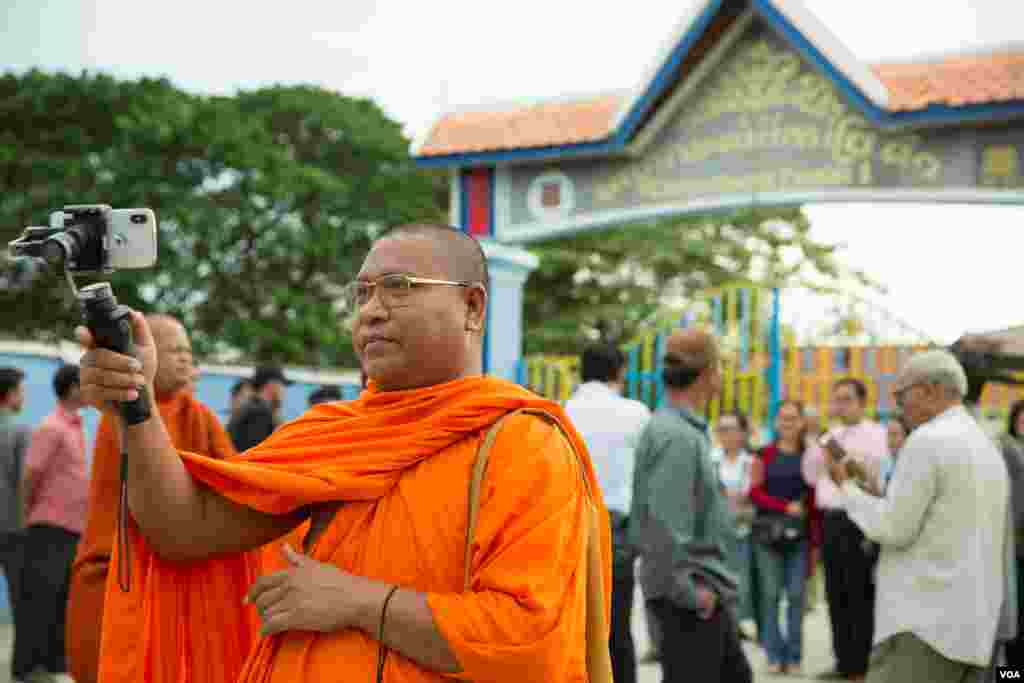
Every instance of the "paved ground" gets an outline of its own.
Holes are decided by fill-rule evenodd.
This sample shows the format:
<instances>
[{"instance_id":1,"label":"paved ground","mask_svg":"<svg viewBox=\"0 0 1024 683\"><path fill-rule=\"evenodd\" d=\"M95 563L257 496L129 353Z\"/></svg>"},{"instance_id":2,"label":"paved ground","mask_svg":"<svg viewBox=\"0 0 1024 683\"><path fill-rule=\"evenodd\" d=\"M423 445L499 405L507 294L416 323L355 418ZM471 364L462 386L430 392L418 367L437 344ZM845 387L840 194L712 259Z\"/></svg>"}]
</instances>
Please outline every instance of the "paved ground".
<instances>
[{"instance_id":1,"label":"paved ground","mask_svg":"<svg viewBox=\"0 0 1024 683\"><path fill-rule=\"evenodd\" d=\"M766 683L777 681L813 680L816 675L833 667L830 629L827 610L821 600L818 607L807 614L804 621L803 663L801 675L772 676L766 672L767 662L760 648L750 643L745 643L745 649L757 683ZM634 614L633 629L639 655L645 654L650 646L643 618L643 610L637 607ZM661 679L661 670L657 664L640 665L638 683L659 683ZM634 603L639 606L639 600Z\"/></svg>"},{"instance_id":2,"label":"paved ground","mask_svg":"<svg viewBox=\"0 0 1024 683\"><path fill-rule=\"evenodd\" d=\"M746 647L748 658L755 673L755 680L759 683L768 683L774 681L791 681L803 679L811 680L818 673L830 668L832 664L830 633L826 608L819 600L819 606L806 615L804 623L804 659L802 676L772 676L765 673L766 663L760 648L748 643ZM9 661L13 634L11 625L0 623L0 683L9 683ZM635 602L636 608L633 625L639 656L648 651L649 647L643 612L638 594ZM660 667L656 664L641 665L638 679L640 683L659 683L661 679Z\"/></svg>"}]
</instances>

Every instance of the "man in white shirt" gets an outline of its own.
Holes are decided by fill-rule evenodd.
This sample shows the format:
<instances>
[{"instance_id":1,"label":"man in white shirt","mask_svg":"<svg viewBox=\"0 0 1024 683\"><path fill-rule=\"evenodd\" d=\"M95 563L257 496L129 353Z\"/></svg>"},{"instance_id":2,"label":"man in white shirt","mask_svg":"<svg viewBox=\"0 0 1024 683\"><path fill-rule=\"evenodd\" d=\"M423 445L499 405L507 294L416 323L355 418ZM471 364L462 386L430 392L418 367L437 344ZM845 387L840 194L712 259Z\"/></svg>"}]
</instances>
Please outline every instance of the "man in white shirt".
<instances>
[{"instance_id":1,"label":"man in white shirt","mask_svg":"<svg viewBox=\"0 0 1024 683\"><path fill-rule=\"evenodd\" d=\"M968 381L958 361L946 351L930 350L913 356L900 373L894 385L894 397L913 429L900 454L885 498L870 497L849 479L844 466L830 463L830 473L839 486L847 514L881 549L877 575L876 623L869 683L900 683L918 679L937 683L983 680L991 660L1004 593L1007 513L1009 487L1006 467L997 448L963 406Z\"/></svg>"},{"instance_id":2,"label":"man in white shirt","mask_svg":"<svg viewBox=\"0 0 1024 683\"><path fill-rule=\"evenodd\" d=\"M585 350L581 358L582 383L565 406L566 412L586 442L611 517L614 553L610 648L615 683L636 683L636 658L630 622L635 584L633 565L636 555L628 540L628 519L633 485L634 451L640 434L650 418L650 411L643 403L622 397L626 366L624 355L613 345L596 345Z\"/></svg>"}]
</instances>

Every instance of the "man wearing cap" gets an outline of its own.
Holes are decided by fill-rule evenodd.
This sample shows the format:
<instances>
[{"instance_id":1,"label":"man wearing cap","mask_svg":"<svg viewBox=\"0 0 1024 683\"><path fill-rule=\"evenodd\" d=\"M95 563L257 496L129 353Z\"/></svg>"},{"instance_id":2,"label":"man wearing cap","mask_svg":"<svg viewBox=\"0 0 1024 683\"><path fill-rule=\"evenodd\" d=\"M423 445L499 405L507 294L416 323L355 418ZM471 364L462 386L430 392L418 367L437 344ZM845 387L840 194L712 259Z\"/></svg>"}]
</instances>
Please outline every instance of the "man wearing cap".
<instances>
[{"instance_id":1,"label":"man wearing cap","mask_svg":"<svg viewBox=\"0 0 1024 683\"><path fill-rule=\"evenodd\" d=\"M253 396L236 417L228 424L228 429L237 451L243 452L262 442L273 433L277 425L275 416L283 403L285 387L292 383L285 376L281 368L274 366L265 366L257 369L250 380Z\"/></svg>"}]
</instances>

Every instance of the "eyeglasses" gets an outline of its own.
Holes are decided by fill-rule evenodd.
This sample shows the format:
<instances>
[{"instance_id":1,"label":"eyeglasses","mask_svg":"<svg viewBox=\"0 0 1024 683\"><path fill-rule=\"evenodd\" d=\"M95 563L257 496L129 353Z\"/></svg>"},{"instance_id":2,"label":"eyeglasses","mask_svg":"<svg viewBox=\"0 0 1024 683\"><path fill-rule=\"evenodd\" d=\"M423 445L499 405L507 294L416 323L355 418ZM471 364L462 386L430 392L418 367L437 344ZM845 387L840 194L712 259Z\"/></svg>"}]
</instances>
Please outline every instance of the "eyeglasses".
<instances>
[{"instance_id":1,"label":"eyeglasses","mask_svg":"<svg viewBox=\"0 0 1024 683\"><path fill-rule=\"evenodd\" d=\"M371 300L376 292L381 305L388 310L411 305L413 292L416 287L427 285L451 286L467 288L474 286L474 283L423 278L402 274L389 274L371 281L354 281L345 286L343 295L346 311L350 314L354 314Z\"/></svg>"}]
</instances>

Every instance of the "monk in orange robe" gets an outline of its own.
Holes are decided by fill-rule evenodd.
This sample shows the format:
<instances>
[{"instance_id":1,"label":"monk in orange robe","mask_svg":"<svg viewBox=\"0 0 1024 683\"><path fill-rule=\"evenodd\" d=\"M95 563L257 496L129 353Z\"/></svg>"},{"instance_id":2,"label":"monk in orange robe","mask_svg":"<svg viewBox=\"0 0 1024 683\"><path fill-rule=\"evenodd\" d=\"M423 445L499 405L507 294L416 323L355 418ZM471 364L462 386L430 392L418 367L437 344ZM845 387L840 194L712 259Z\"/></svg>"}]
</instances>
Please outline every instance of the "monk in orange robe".
<instances>
[{"instance_id":1,"label":"monk in orange robe","mask_svg":"<svg viewBox=\"0 0 1024 683\"><path fill-rule=\"evenodd\" d=\"M126 554L115 548L112 571L131 568L130 592L109 580L101 659L102 683L367 681L418 682L456 678L478 682L587 681L588 618L598 615L595 637L606 652L611 556L609 519L584 444L558 405L504 381L480 375L488 280L484 255L473 238L444 226L416 225L399 227L375 243L350 292L354 346L371 382L358 401L318 405L253 449L224 462L176 449L158 416L126 428L131 519ZM92 348L82 362L82 393L96 407L131 398L152 377L152 341L143 319L133 317L139 360ZM547 415L517 414L502 424L481 487L479 514L468 564L464 563L470 474L484 435L502 417L524 407ZM109 617L124 605L143 614L143 629L133 632ZM118 656L129 638L140 643L135 658ZM588 573L601 592L596 600L587 592ZM78 330L84 345L92 344L87 331Z\"/></svg>"},{"instance_id":2,"label":"monk in orange robe","mask_svg":"<svg viewBox=\"0 0 1024 683\"><path fill-rule=\"evenodd\" d=\"M72 569L65 640L69 670L77 683L96 683L98 676L100 641L107 579L116 531L119 498L121 448L118 422L106 414L100 421L93 456L87 525ZM215 458L225 458L235 453L229 437L215 414L191 395L194 377L190 340L183 326L171 316L153 315L147 317L156 348L158 365L153 384L159 413L175 447ZM121 614L118 618L126 622L131 615Z\"/></svg>"}]
</instances>

